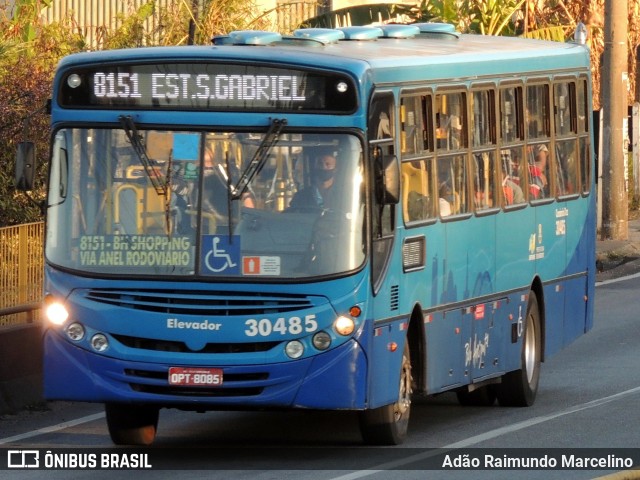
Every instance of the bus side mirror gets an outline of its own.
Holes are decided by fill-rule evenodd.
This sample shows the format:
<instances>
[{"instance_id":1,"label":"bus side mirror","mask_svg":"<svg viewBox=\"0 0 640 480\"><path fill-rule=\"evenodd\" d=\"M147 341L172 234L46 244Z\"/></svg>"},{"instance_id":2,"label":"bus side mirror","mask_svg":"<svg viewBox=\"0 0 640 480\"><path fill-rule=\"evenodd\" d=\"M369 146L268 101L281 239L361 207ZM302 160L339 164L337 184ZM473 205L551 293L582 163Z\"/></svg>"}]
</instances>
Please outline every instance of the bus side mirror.
<instances>
[{"instance_id":1,"label":"bus side mirror","mask_svg":"<svg viewBox=\"0 0 640 480\"><path fill-rule=\"evenodd\" d=\"M32 190L34 181L36 166L35 144L32 142L20 142L18 146L16 157L15 178L15 186L18 190L27 191Z\"/></svg>"},{"instance_id":2,"label":"bus side mirror","mask_svg":"<svg viewBox=\"0 0 640 480\"><path fill-rule=\"evenodd\" d=\"M400 195L400 169L396 157L392 155L384 155L378 157L376 163L376 188L379 203L385 205L395 204L399 203Z\"/></svg>"}]
</instances>

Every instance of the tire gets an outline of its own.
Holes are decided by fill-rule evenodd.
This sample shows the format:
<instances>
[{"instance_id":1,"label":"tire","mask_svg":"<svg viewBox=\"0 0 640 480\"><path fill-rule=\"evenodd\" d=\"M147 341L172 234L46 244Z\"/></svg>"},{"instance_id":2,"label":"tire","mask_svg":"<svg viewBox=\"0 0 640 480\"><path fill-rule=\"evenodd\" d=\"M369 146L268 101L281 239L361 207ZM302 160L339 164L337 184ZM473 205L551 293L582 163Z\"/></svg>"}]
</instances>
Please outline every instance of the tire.
<instances>
[{"instance_id":1,"label":"tire","mask_svg":"<svg viewBox=\"0 0 640 480\"><path fill-rule=\"evenodd\" d=\"M398 400L393 404L360 412L360 430L365 443L375 445L399 445L406 439L411 406L412 381L410 355L408 343L405 343L402 359L399 382Z\"/></svg>"},{"instance_id":2,"label":"tire","mask_svg":"<svg viewBox=\"0 0 640 480\"><path fill-rule=\"evenodd\" d=\"M110 436L114 444L119 445L152 445L156 435L159 416L159 408L150 406L139 406L120 404L113 404L109 403L105 405L106 420Z\"/></svg>"},{"instance_id":3,"label":"tire","mask_svg":"<svg viewBox=\"0 0 640 480\"><path fill-rule=\"evenodd\" d=\"M464 406L473 406L488 407L494 405L496 398L496 392L495 385L487 385L470 392L466 390L460 390L456 392L457 398L460 404Z\"/></svg>"},{"instance_id":4,"label":"tire","mask_svg":"<svg viewBox=\"0 0 640 480\"><path fill-rule=\"evenodd\" d=\"M521 369L503 375L501 384L497 385L497 397L500 405L505 406L524 407L533 405L537 393L540 374L541 350L541 326L539 308L536 294L531 290L529 297L523 335L521 357Z\"/></svg>"}]
</instances>

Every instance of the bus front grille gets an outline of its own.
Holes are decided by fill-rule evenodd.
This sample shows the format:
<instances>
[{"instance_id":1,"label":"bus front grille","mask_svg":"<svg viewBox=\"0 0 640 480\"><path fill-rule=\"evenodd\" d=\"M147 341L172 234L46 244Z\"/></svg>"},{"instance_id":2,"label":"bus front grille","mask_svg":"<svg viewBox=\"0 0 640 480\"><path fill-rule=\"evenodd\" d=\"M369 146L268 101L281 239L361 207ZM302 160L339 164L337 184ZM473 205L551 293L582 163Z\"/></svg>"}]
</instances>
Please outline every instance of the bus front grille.
<instances>
[{"instance_id":1,"label":"bus front grille","mask_svg":"<svg viewBox=\"0 0 640 480\"><path fill-rule=\"evenodd\" d=\"M127 347L136 349L156 351L187 353L220 354L233 354L244 353L265 352L273 348L281 342L258 342L236 343L207 343L202 349L195 351L190 349L185 343L180 341L162 340L113 334L112 336L119 342Z\"/></svg>"},{"instance_id":2,"label":"bus front grille","mask_svg":"<svg viewBox=\"0 0 640 480\"><path fill-rule=\"evenodd\" d=\"M222 291L199 290L191 291L160 289L127 290L117 289L92 289L85 292L84 297L93 302L137 310L175 315L191 315L220 316L277 314L307 309L314 306L310 298L305 295L290 294L282 293L272 294L260 292Z\"/></svg>"}]
</instances>

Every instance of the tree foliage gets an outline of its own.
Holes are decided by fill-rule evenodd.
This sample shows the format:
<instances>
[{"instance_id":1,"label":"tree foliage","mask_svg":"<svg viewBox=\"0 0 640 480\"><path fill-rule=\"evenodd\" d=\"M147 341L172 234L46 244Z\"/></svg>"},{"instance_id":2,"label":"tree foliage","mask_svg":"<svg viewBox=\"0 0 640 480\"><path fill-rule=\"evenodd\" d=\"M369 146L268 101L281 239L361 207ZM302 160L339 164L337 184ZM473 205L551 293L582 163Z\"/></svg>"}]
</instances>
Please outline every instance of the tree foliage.
<instances>
[{"instance_id":1,"label":"tree foliage","mask_svg":"<svg viewBox=\"0 0 640 480\"><path fill-rule=\"evenodd\" d=\"M40 207L28 197L14 190L14 179L15 157L18 142L29 139L35 142L39 163L37 188L32 194L37 202L44 197L44 179L46 175L46 160L49 150L48 133L49 119L45 112L46 103L51 94L51 83L55 66L61 57L78 50L83 44L83 40L66 25L45 25L41 22L39 13L41 8L50 2L39 0L17 0L15 5L13 17L8 15L6 5L0 4L0 81L0 166L0 226L29 222L41 219Z\"/></svg>"},{"instance_id":2,"label":"tree foliage","mask_svg":"<svg viewBox=\"0 0 640 480\"><path fill-rule=\"evenodd\" d=\"M51 95L53 75L58 61L66 55L91 49L85 37L85 26L80 26L72 14L61 23L47 24L43 23L41 11L51 5L54 0L0 0L0 166L0 227L42 220L42 212L38 205L45 197L45 183L50 145L49 118L45 106ZM148 1L139 8L117 18L116 27L100 26L97 33L97 48L104 49L186 44L192 39L194 43L207 44L213 35L226 33L231 30L269 27L265 14L257 13L254 0L210 0L203 2L188 0L178 0L165 9L158 8L155 1ZM14 189L15 156L18 142L26 140L35 141L38 164L36 188L29 196ZM199 11L192 8L197 4L201 6ZM151 30L149 24L155 25Z\"/></svg>"}]
</instances>

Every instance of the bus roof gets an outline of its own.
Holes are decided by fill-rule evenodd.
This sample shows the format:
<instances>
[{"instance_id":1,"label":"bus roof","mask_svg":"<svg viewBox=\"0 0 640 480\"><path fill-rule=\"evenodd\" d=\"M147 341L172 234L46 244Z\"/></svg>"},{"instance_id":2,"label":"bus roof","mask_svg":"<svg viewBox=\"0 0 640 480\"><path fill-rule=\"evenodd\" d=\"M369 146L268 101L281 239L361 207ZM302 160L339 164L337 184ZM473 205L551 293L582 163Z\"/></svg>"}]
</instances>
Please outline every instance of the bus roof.
<instances>
[{"instance_id":1,"label":"bus roof","mask_svg":"<svg viewBox=\"0 0 640 480\"><path fill-rule=\"evenodd\" d=\"M327 43L300 38L287 40L274 33L273 40L261 45L231 45L155 47L82 53L66 57L59 65L60 70L81 64L138 62L137 63L211 61L245 62L305 66L349 72L358 77L367 73L374 84L409 83L428 80L444 81L453 79L490 77L498 75L503 79L512 75L516 77L539 74L543 71L589 71L590 57L589 51L584 45L509 37L473 35L420 35L410 38L376 38L368 40L340 40Z\"/></svg>"}]
</instances>

